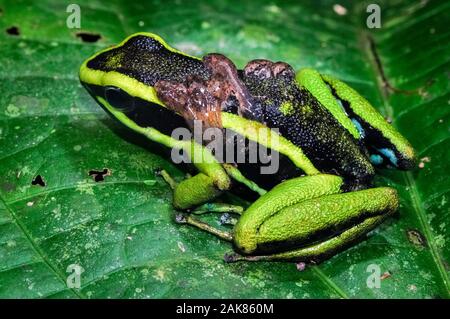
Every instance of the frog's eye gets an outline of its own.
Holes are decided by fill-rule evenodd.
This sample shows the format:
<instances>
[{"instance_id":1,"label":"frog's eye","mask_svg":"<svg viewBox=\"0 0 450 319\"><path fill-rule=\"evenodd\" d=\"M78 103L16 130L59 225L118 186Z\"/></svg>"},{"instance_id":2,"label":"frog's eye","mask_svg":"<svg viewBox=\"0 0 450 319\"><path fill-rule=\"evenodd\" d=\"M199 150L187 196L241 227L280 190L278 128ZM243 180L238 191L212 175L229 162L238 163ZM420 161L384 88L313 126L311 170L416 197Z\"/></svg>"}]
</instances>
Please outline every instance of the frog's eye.
<instances>
[{"instance_id":1,"label":"frog's eye","mask_svg":"<svg viewBox=\"0 0 450 319\"><path fill-rule=\"evenodd\" d=\"M106 101L112 106L116 109L126 113L132 111L135 107L134 98L130 95L121 89L117 87L113 86L106 86L104 92Z\"/></svg>"}]
</instances>

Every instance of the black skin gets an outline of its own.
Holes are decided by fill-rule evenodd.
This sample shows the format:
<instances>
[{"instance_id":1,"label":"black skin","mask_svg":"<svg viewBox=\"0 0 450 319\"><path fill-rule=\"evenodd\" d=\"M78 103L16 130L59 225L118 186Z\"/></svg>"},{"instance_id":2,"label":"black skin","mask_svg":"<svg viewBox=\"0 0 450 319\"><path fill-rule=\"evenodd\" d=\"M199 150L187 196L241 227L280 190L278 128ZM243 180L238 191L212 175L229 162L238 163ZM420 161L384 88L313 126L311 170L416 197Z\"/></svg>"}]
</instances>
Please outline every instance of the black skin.
<instances>
[{"instance_id":1,"label":"black skin","mask_svg":"<svg viewBox=\"0 0 450 319\"><path fill-rule=\"evenodd\" d=\"M243 72L243 81L250 92L260 104L264 124L272 128L278 128L280 133L302 149L315 166L323 172L344 176L346 190L356 190L369 187L374 175L374 169L368 158L367 151L362 143L354 139L352 135L344 128L338 122L327 109L323 106L305 89L299 88L295 81L295 73L291 66L282 62L273 62L265 60L256 60L248 63ZM282 105L289 101L296 111L287 113L282 111Z\"/></svg>"},{"instance_id":2,"label":"black skin","mask_svg":"<svg viewBox=\"0 0 450 319\"><path fill-rule=\"evenodd\" d=\"M242 71L238 71L232 62L221 54L209 54L203 58L203 63L212 74L207 80L190 75L184 82L165 81L163 80L156 82L155 87L159 98L171 109L181 114L188 120L198 119L204 121L207 127L220 127L220 112L234 109L233 113L237 113L246 118L258 121L271 128L277 128L282 135L301 148L315 166L323 172L344 176L346 191L368 188L375 172L368 158L365 148L351 136L323 106L306 90L298 87L295 81L295 73L291 66L283 62L273 62L266 60L251 60ZM287 114L281 111L282 102L290 102L295 108L295 112Z\"/></svg>"}]
</instances>

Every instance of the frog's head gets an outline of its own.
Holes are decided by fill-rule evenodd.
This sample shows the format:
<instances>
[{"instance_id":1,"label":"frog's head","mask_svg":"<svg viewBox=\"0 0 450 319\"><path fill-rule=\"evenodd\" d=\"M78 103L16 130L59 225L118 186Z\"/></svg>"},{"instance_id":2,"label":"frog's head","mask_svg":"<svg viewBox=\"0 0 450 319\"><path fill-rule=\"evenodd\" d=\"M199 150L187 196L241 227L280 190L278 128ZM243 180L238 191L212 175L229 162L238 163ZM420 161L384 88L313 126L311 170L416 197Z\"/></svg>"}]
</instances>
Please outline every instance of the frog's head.
<instances>
[{"instance_id":1,"label":"frog's head","mask_svg":"<svg viewBox=\"0 0 450 319\"><path fill-rule=\"evenodd\" d=\"M104 82L106 79L106 75L111 73L128 77L148 86L153 87L157 81L163 80L181 82L188 76L193 75L205 79L210 76L209 72L200 59L183 53L172 48L168 45L159 37L155 35L147 33L138 33L131 36L118 45L102 51L90 58L82 67L80 71L80 76L82 81L87 81L92 80L92 74L89 78L85 69L101 71L104 75ZM115 84L120 86L125 78L117 79Z\"/></svg>"},{"instance_id":2,"label":"frog's head","mask_svg":"<svg viewBox=\"0 0 450 319\"><path fill-rule=\"evenodd\" d=\"M81 82L103 108L121 123L129 123L143 128L152 127L169 136L174 129L187 126L185 120L181 115L166 107L157 94L155 86L158 81L183 82L187 77L194 76L201 81L210 77L209 71L201 60L176 50L169 46L159 36L149 33L138 33L129 37L117 45L108 48L92 56L82 64L79 75Z\"/></svg>"}]
</instances>

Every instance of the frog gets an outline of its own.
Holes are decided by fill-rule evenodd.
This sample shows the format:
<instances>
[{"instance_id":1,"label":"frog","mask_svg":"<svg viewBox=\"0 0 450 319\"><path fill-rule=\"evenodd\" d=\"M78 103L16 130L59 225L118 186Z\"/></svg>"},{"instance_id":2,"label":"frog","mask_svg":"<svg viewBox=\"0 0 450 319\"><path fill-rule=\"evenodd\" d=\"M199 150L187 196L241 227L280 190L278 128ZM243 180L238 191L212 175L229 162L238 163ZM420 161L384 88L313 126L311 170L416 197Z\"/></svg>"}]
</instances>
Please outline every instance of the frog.
<instances>
[{"instance_id":1,"label":"frog","mask_svg":"<svg viewBox=\"0 0 450 319\"><path fill-rule=\"evenodd\" d=\"M409 170L415 167L416 155L412 146L365 98L343 81L310 68L305 68L295 71L290 64L262 59L251 60L241 70L227 57L219 53L211 53L199 58L173 48L158 35L141 31L130 36L117 45L105 49L88 58L80 67L79 76L81 83L104 110L125 127L146 137L151 143L182 151L191 160L196 153L201 155L202 161L192 161L196 173L177 183L164 169L159 173L172 189L176 222L193 226L231 243L233 249L223 257L226 262L249 261L277 261L319 263L345 250L368 237L369 233L398 211L399 199L397 191L390 187L375 187L373 182L377 169ZM238 162L234 160L220 161L206 144L193 138L179 139L171 134L178 128L192 129L197 122L221 132L232 132L242 139L255 143L272 154L278 154L279 169L271 174L261 174L262 163ZM247 207L223 202L222 197L237 187L249 190L257 198ZM215 226L202 220L201 215L221 212L221 221L232 229ZM277 138L275 143L263 135Z\"/></svg>"}]
</instances>

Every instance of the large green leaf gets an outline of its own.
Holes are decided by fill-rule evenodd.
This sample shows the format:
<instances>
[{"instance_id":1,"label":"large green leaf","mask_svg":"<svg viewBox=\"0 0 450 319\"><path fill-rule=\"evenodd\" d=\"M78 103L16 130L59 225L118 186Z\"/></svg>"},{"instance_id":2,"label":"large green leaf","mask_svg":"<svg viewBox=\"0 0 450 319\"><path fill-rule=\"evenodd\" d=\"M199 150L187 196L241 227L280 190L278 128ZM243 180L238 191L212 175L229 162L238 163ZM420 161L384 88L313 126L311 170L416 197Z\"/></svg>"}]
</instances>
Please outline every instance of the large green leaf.
<instances>
[{"instance_id":1,"label":"large green leaf","mask_svg":"<svg viewBox=\"0 0 450 319\"><path fill-rule=\"evenodd\" d=\"M351 5L348 1L340 1L345 12L331 1L188 1L154 1L144 4L127 1L81 1L81 30L66 28L67 4L60 1L34 1L0 0L0 297L52 297L56 298L227 297L321 298L336 297L381 298L436 298L449 296L449 166L449 3L444 1L419 1L407 4L402 1L384 1L380 4L382 24L380 30L366 27L366 4ZM159 34L175 47L196 55L219 51L229 56L241 67L250 59L261 58L286 61L297 68L312 67L345 80L370 100L417 148L422 164L412 172L381 171L377 182L397 188L402 196L399 214L374 231L369 239L323 263L300 272L292 263L249 263L223 264L222 257L229 245L193 228L181 227L174 223L170 189L154 172L162 167L181 180L182 171L146 147L142 139L129 136L98 107L79 84L77 74L80 63L90 55L136 31L149 31ZM78 263L83 269L80 289L66 287L67 266ZM367 287L368 265L380 266L382 277L380 288ZM89 170L109 168L112 174L96 184L88 175ZM76 32L94 33L102 36L97 42L87 43ZM47 186L32 185L31 181L39 173Z\"/></svg>"}]
</instances>

